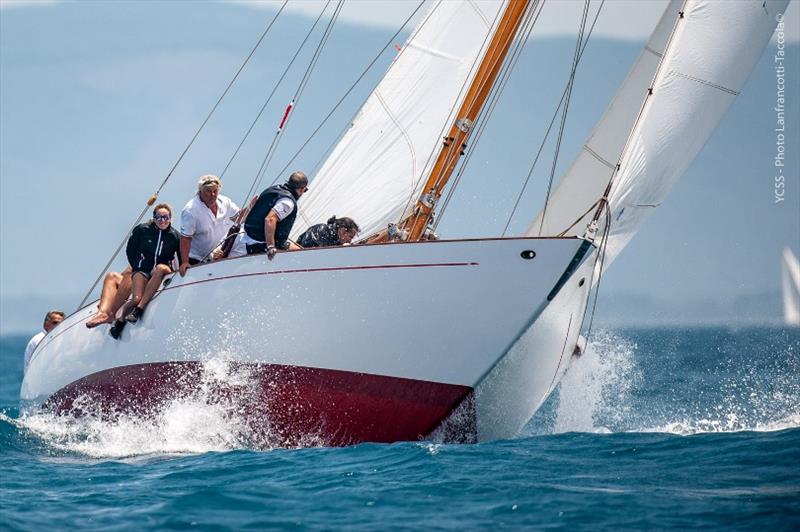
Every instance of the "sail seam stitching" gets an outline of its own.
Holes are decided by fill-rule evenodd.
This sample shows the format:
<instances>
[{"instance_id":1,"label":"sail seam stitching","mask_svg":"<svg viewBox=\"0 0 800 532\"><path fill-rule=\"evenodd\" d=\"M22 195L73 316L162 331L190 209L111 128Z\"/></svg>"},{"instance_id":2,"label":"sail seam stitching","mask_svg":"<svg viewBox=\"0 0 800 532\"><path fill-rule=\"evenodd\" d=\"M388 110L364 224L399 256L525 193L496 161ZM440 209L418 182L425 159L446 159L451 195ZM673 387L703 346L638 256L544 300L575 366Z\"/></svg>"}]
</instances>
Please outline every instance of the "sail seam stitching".
<instances>
[{"instance_id":1,"label":"sail seam stitching","mask_svg":"<svg viewBox=\"0 0 800 532\"><path fill-rule=\"evenodd\" d=\"M413 143L409 135L406 130L391 111L377 88L374 93L378 102L395 125L402 135L408 146L410 151L412 167L412 181L417 174L416 156Z\"/></svg>"},{"instance_id":2,"label":"sail seam stitching","mask_svg":"<svg viewBox=\"0 0 800 532\"><path fill-rule=\"evenodd\" d=\"M644 49L648 51L657 57L661 58L663 57L663 53L656 50L647 44Z\"/></svg>"},{"instance_id":3,"label":"sail seam stitching","mask_svg":"<svg viewBox=\"0 0 800 532\"><path fill-rule=\"evenodd\" d=\"M734 96L738 96L739 92L709 81L675 71L671 72L678 77L679 77L702 84L706 85L724 92L726 92Z\"/></svg>"},{"instance_id":4,"label":"sail seam stitching","mask_svg":"<svg viewBox=\"0 0 800 532\"><path fill-rule=\"evenodd\" d=\"M491 27L491 25L479 7L475 2L474 0L470 0L469 3L474 10L477 14L478 16L483 22L487 29Z\"/></svg>"},{"instance_id":5,"label":"sail seam stitching","mask_svg":"<svg viewBox=\"0 0 800 532\"><path fill-rule=\"evenodd\" d=\"M613 170L616 168L616 165L608 161L601 156L587 145L585 144L583 147L585 151L591 155L596 159L602 164Z\"/></svg>"}]
</instances>

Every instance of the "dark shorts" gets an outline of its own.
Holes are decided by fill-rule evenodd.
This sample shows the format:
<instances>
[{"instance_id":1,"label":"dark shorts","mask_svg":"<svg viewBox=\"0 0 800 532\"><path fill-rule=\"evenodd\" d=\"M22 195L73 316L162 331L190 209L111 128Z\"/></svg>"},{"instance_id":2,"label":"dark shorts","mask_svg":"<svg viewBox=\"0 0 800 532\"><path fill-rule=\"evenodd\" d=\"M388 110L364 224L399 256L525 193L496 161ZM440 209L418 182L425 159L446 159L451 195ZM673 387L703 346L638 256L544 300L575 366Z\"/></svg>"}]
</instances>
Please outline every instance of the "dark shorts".
<instances>
[{"instance_id":1,"label":"dark shorts","mask_svg":"<svg viewBox=\"0 0 800 532\"><path fill-rule=\"evenodd\" d=\"M142 269L135 267L133 267L131 277L132 277L137 274L143 275L146 279L150 279L152 274L152 270L146 271Z\"/></svg>"},{"instance_id":2,"label":"dark shorts","mask_svg":"<svg viewBox=\"0 0 800 532\"><path fill-rule=\"evenodd\" d=\"M199 264L201 261L197 259L190 257L189 257L188 261L189 265L193 266Z\"/></svg>"},{"instance_id":3,"label":"dark shorts","mask_svg":"<svg viewBox=\"0 0 800 532\"><path fill-rule=\"evenodd\" d=\"M153 270L159 265L157 265L152 268L148 270L145 269L140 267L132 267L132 272L131 276L133 277L133 275L140 274L144 276L149 280L152 276L152 274Z\"/></svg>"},{"instance_id":4,"label":"dark shorts","mask_svg":"<svg viewBox=\"0 0 800 532\"><path fill-rule=\"evenodd\" d=\"M267 247L265 243L260 243L256 244L247 244L246 246L247 254L250 255L265 253Z\"/></svg>"}]
</instances>

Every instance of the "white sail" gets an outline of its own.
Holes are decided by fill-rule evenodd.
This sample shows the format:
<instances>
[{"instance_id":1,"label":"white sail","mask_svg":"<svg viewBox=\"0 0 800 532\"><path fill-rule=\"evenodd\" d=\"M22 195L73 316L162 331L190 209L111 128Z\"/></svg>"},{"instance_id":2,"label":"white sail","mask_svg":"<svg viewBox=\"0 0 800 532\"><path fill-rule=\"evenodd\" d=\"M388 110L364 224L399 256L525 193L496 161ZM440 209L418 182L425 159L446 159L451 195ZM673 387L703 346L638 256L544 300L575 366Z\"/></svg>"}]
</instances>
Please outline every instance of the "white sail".
<instances>
[{"instance_id":1,"label":"white sail","mask_svg":"<svg viewBox=\"0 0 800 532\"><path fill-rule=\"evenodd\" d=\"M684 0L672 0L666 8L658 23L620 88L583 146L580 152L551 194L546 210L541 210L526 232L526 236L556 235L566 231L566 235L581 236L594 215L593 204L603 195L621 155L630 132L639 113L647 90L650 86Z\"/></svg>"},{"instance_id":2,"label":"white sail","mask_svg":"<svg viewBox=\"0 0 800 532\"><path fill-rule=\"evenodd\" d=\"M609 195L611 225L606 253L606 264L610 263L627 244L647 217L661 204L669 191L698 154L740 91L768 42L777 24L776 17L784 12L789 0L743 0L733 4L711 0L689 0L684 6L654 83L653 94L647 101L622 157L619 170Z\"/></svg>"},{"instance_id":3,"label":"white sail","mask_svg":"<svg viewBox=\"0 0 800 532\"><path fill-rule=\"evenodd\" d=\"M782 288L784 317L784 321L787 325L796 326L800 326L800 263L789 247L785 247L783 251L782 272Z\"/></svg>"},{"instance_id":4,"label":"white sail","mask_svg":"<svg viewBox=\"0 0 800 532\"><path fill-rule=\"evenodd\" d=\"M424 176L432 163L431 153L439 144L464 96L463 89L474 73L476 63L488 41L487 37L497 22L503 2L456 2L443 0L434 4L361 110L350 128L313 179L311 193L303 197L293 235L297 236L310 225L323 222L333 215L351 217L358 223L364 235L386 228L387 224L398 221L410 199L417 197L416 191L424 182Z\"/></svg>"}]
</instances>

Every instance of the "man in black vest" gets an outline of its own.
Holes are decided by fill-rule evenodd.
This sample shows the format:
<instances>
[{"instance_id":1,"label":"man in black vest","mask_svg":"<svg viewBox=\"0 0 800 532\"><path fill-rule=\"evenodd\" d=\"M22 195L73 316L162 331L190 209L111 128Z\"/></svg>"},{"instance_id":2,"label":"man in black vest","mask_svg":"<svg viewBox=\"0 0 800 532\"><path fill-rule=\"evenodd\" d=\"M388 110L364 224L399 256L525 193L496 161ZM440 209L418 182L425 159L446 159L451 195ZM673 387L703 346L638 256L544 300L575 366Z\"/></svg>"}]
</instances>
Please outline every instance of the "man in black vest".
<instances>
[{"instance_id":1,"label":"man in black vest","mask_svg":"<svg viewBox=\"0 0 800 532\"><path fill-rule=\"evenodd\" d=\"M289 249L288 238L298 212L297 201L308 189L308 179L304 173L299 171L292 174L286 183L269 187L262 192L245 220L246 244L248 254L254 254L266 252L268 259L272 260L278 248L283 249Z\"/></svg>"}]
</instances>

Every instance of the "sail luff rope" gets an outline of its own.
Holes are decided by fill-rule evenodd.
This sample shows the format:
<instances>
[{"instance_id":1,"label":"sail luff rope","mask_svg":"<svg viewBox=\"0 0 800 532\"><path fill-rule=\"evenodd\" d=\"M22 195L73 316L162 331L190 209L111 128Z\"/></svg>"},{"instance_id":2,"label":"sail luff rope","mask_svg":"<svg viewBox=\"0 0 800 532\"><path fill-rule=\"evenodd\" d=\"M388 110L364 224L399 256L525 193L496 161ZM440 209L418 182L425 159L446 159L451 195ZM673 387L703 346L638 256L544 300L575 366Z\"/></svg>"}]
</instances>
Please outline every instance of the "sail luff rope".
<instances>
[{"instance_id":1,"label":"sail luff rope","mask_svg":"<svg viewBox=\"0 0 800 532\"><path fill-rule=\"evenodd\" d=\"M566 96L569 80L562 91L561 98L552 116L547 129L529 170L525 180L516 200L503 231L502 236L505 236L512 220L518 208L522 198L526 190L535 168L543 151L550 133ZM603 8L605 0L601 0L600 4L581 50L579 61L580 62L596 23ZM596 205L596 201L589 210L590 211ZM561 234L566 233L567 229Z\"/></svg>"},{"instance_id":2,"label":"sail luff rope","mask_svg":"<svg viewBox=\"0 0 800 532\"><path fill-rule=\"evenodd\" d=\"M396 32L362 72L356 80L333 107L280 171L276 173L275 182L284 173L327 122L344 101L373 66L388 47L393 43L395 39L424 4L426 0L421 0L415 9Z\"/></svg>"},{"instance_id":3,"label":"sail luff rope","mask_svg":"<svg viewBox=\"0 0 800 532\"><path fill-rule=\"evenodd\" d=\"M617 164L600 199L601 203L598 207L593 217L593 221L598 221L602 213L602 208L608 201L614 181L620 170L623 158L626 153L636 131L640 123L645 110L654 93L654 89L656 82L662 70L665 60L672 45L679 24L683 19L686 8L687 0L684 1L676 19L669 37L661 55L658 65L654 74L649 88L642 101L640 109L628 135L624 146L617 161Z\"/></svg>"},{"instance_id":4,"label":"sail luff rope","mask_svg":"<svg viewBox=\"0 0 800 532\"><path fill-rule=\"evenodd\" d=\"M105 275L111 265L127 242L129 234L141 220L149 209L155 202L159 194L219 106L243 70L265 38L288 3L289 0L285 0L245 59L212 108L161 183L157 188L155 193L148 198L146 204L129 229L124 235L120 243L78 305L78 309L83 307L100 281Z\"/></svg>"},{"instance_id":5,"label":"sail luff rope","mask_svg":"<svg viewBox=\"0 0 800 532\"><path fill-rule=\"evenodd\" d=\"M249 127L241 141L219 176L222 179L256 125L280 85L283 81L317 26L327 8L332 0L328 0L303 40L295 52L291 60L286 67L267 98Z\"/></svg>"},{"instance_id":6,"label":"sail luff rope","mask_svg":"<svg viewBox=\"0 0 800 532\"><path fill-rule=\"evenodd\" d=\"M281 138L281 133L283 132L292 110L299 100L308 82L311 73L315 67L321 53L327 42L333 27L340 13L343 6L344 0L339 0L330 20L323 34L300 82L290 102L285 109L281 122L272 140L254 180L248 192L243 201L243 203L247 201L251 194L258 189L265 173L274 155ZM279 174L273 182L277 181Z\"/></svg>"},{"instance_id":7,"label":"sail luff rope","mask_svg":"<svg viewBox=\"0 0 800 532\"><path fill-rule=\"evenodd\" d=\"M552 165L549 177L542 217L540 224L539 236L541 236L544 220L546 215L553 182L557 165L570 102L572 90L580 56L581 45L583 41L589 9L590 0L585 0L580 29L577 42L565 101L555 147Z\"/></svg>"},{"instance_id":8,"label":"sail luff rope","mask_svg":"<svg viewBox=\"0 0 800 532\"><path fill-rule=\"evenodd\" d=\"M489 104L485 106L476 120L478 128L472 137L466 154L460 164L460 168L452 182L439 209L438 215L434 217L432 228L435 232L446 211L449 204L455 193L484 132L506 86L521 56L522 52L537 21L545 2L541 1L527 14L518 38L514 43L510 59L503 67L497 83L489 98Z\"/></svg>"},{"instance_id":9,"label":"sail luff rope","mask_svg":"<svg viewBox=\"0 0 800 532\"><path fill-rule=\"evenodd\" d=\"M653 94L653 89L660 74L676 33L679 24L683 19L687 2L685 0L682 5L664 49L647 93L643 99L639 112L630 131L624 147L620 154L616 167L605 189L602 197L597 200L597 208L592 221L597 223L604 212L606 219L603 229L601 243L601 252L598 256L599 264L598 276L596 287L592 287L595 291L589 325L587 329L586 342L587 348L591 332L601 283L606 251L613 221L611 207L608 198L615 178L620 170L623 157L643 116L645 109ZM584 318L581 324L581 328L585 319L585 311ZM595 268L597 269L597 262Z\"/></svg>"}]
</instances>

